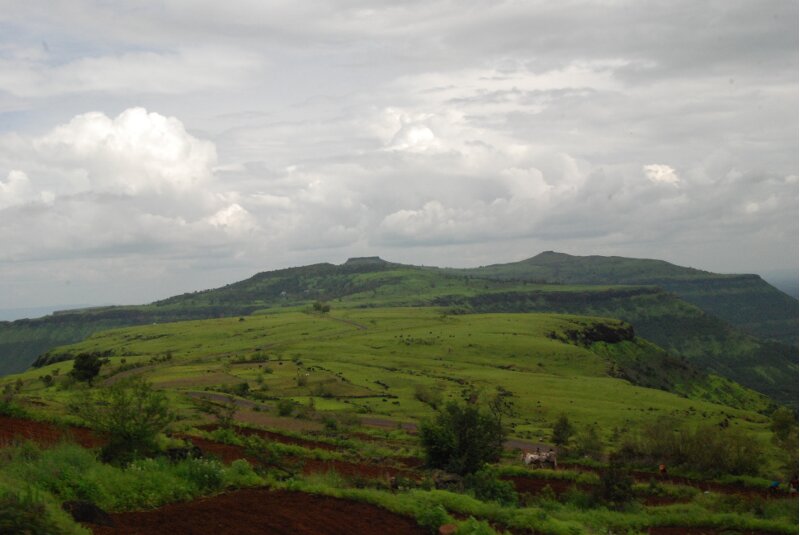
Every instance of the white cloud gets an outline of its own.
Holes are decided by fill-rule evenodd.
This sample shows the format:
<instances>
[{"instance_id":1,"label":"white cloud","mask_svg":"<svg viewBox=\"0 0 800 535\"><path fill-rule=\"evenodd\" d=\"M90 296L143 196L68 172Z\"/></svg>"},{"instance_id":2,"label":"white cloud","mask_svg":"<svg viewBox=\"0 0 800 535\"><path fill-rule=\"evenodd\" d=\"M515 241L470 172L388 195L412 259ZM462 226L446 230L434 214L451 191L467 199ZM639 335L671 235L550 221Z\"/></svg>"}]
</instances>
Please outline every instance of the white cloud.
<instances>
[{"instance_id":1,"label":"white cloud","mask_svg":"<svg viewBox=\"0 0 800 535\"><path fill-rule=\"evenodd\" d=\"M67 192L74 193L85 189L89 191L133 195L145 193L184 192L201 185L211 179L211 168L216 164L216 152L213 144L190 136L178 119L148 112L141 108L130 108L113 119L99 112L87 113L73 118L69 123L57 127L45 135L32 141L32 146L37 156L55 167L67 168L71 171L79 170L83 180L73 181Z\"/></svg>"},{"instance_id":2,"label":"white cloud","mask_svg":"<svg viewBox=\"0 0 800 535\"><path fill-rule=\"evenodd\" d=\"M670 166L662 164L650 164L643 166L643 170L647 178L652 182L658 184L667 184L677 187L681 181L675 170Z\"/></svg>"}]
</instances>

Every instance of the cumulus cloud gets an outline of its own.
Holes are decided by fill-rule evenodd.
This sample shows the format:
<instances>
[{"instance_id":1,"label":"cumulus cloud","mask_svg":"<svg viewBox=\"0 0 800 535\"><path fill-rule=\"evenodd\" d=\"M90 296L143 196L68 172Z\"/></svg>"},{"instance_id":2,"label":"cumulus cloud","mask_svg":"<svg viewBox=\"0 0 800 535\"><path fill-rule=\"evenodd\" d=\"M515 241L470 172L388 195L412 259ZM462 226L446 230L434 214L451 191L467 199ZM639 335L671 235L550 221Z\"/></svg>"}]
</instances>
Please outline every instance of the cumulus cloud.
<instances>
[{"instance_id":1,"label":"cumulus cloud","mask_svg":"<svg viewBox=\"0 0 800 535\"><path fill-rule=\"evenodd\" d=\"M217 158L214 144L189 134L179 119L131 107L112 119L99 111L82 114L42 135L28 138L13 136L0 139L0 162L11 161L23 168L10 170L6 179L0 183L0 235L6 245L2 254L7 259L68 257L105 251L110 254L158 249L169 244L196 244L205 240L226 242L257 228L247 209L229 200L237 195L225 191L213 171Z\"/></svg>"},{"instance_id":2,"label":"cumulus cloud","mask_svg":"<svg viewBox=\"0 0 800 535\"><path fill-rule=\"evenodd\" d=\"M92 112L77 116L68 123L55 128L45 135L32 141L32 148L41 159L56 166L81 171L83 185L76 181L71 184L74 192L84 188L89 191L133 195L149 192L158 194L169 190L175 192L188 191L208 181L217 158L215 148L211 142L198 139L188 134L179 119L148 112L142 108L130 108L113 119L100 112Z\"/></svg>"}]
</instances>

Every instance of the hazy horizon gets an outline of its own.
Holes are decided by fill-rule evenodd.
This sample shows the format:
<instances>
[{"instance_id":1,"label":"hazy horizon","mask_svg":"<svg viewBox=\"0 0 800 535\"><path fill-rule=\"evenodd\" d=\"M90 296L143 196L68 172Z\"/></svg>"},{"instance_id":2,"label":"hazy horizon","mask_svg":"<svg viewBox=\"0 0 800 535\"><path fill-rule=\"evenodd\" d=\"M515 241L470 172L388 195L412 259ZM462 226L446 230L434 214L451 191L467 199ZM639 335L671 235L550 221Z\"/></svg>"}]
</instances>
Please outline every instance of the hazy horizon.
<instances>
[{"instance_id":1,"label":"hazy horizon","mask_svg":"<svg viewBox=\"0 0 800 535\"><path fill-rule=\"evenodd\" d=\"M798 6L796 2L633 2L629 1L505 2L310 2L302 4L168 0L158 3L85 0L30 3L0 0L0 179L0 310L47 308L53 303L142 303L193 290L216 287L271 269L375 255L403 263L463 267L516 261L549 249L577 255L608 255L662 259L675 264L726 273L798 273Z\"/></svg>"}]
</instances>

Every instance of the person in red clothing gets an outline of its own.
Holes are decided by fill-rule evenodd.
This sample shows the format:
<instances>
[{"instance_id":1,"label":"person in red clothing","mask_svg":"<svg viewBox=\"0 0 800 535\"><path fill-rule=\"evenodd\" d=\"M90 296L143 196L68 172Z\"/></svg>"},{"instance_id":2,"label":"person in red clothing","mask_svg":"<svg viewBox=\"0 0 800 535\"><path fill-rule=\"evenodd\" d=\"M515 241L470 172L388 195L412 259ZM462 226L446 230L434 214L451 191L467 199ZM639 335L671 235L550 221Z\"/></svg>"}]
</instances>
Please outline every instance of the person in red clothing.
<instances>
[{"instance_id":1,"label":"person in red clothing","mask_svg":"<svg viewBox=\"0 0 800 535\"><path fill-rule=\"evenodd\" d=\"M662 464L659 464L659 473L661 478L666 478L667 474L667 469L665 464L664 463L660 463Z\"/></svg>"}]
</instances>

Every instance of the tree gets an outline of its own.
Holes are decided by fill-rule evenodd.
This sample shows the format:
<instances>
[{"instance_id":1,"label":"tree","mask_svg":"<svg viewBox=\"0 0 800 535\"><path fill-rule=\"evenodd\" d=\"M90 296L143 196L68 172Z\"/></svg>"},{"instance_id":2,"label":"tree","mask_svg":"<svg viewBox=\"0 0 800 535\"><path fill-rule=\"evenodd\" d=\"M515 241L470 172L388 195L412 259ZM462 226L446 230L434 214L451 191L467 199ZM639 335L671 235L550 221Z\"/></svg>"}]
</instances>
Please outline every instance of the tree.
<instances>
[{"instance_id":1,"label":"tree","mask_svg":"<svg viewBox=\"0 0 800 535\"><path fill-rule=\"evenodd\" d=\"M70 404L69 409L89 425L107 436L109 442L102 450L103 461L119 464L125 464L137 458L153 455L157 451L156 438L175 418L169 407L165 393L156 390L147 382L139 377L119 382L108 388L97 391L87 391L83 393Z\"/></svg>"},{"instance_id":2,"label":"tree","mask_svg":"<svg viewBox=\"0 0 800 535\"><path fill-rule=\"evenodd\" d=\"M774 435L774 439L777 444L781 446L789 441L791 436L797 433L797 418L794 412L789 407L782 406L772 413L770 427Z\"/></svg>"},{"instance_id":3,"label":"tree","mask_svg":"<svg viewBox=\"0 0 800 535\"><path fill-rule=\"evenodd\" d=\"M73 368L70 373L72 377L79 381L87 382L91 384L94 378L98 375L103 362L97 355L93 354L82 353L76 356L73 362Z\"/></svg>"},{"instance_id":4,"label":"tree","mask_svg":"<svg viewBox=\"0 0 800 535\"><path fill-rule=\"evenodd\" d=\"M553 429L552 439L555 444L559 446L563 446L567 444L574 433L574 429L572 425L569 421L566 415L562 414L554 424Z\"/></svg>"},{"instance_id":5,"label":"tree","mask_svg":"<svg viewBox=\"0 0 800 535\"><path fill-rule=\"evenodd\" d=\"M602 457L603 449L603 442L600 436L596 425L590 424L581 431L576 434L575 441L575 451L578 455L598 460Z\"/></svg>"},{"instance_id":6,"label":"tree","mask_svg":"<svg viewBox=\"0 0 800 535\"><path fill-rule=\"evenodd\" d=\"M496 462L501 455L506 431L497 415L474 404L460 404L450 401L432 420L424 420L420 427L420 437L427 461L429 466L464 475L476 472L487 462Z\"/></svg>"},{"instance_id":7,"label":"tree","mask_svg":"<svg viewBox=\"0 0 800 535\"><path fill-rule=\"evenodd\" d=\"M600 476L600 483L596 491L600 499L604 502L614 506L619 507L634 499L633 480L630 469L622 460L620 455L615 454L610 457L607 469L603 470Z\"/></svg>"}]
</instances>

